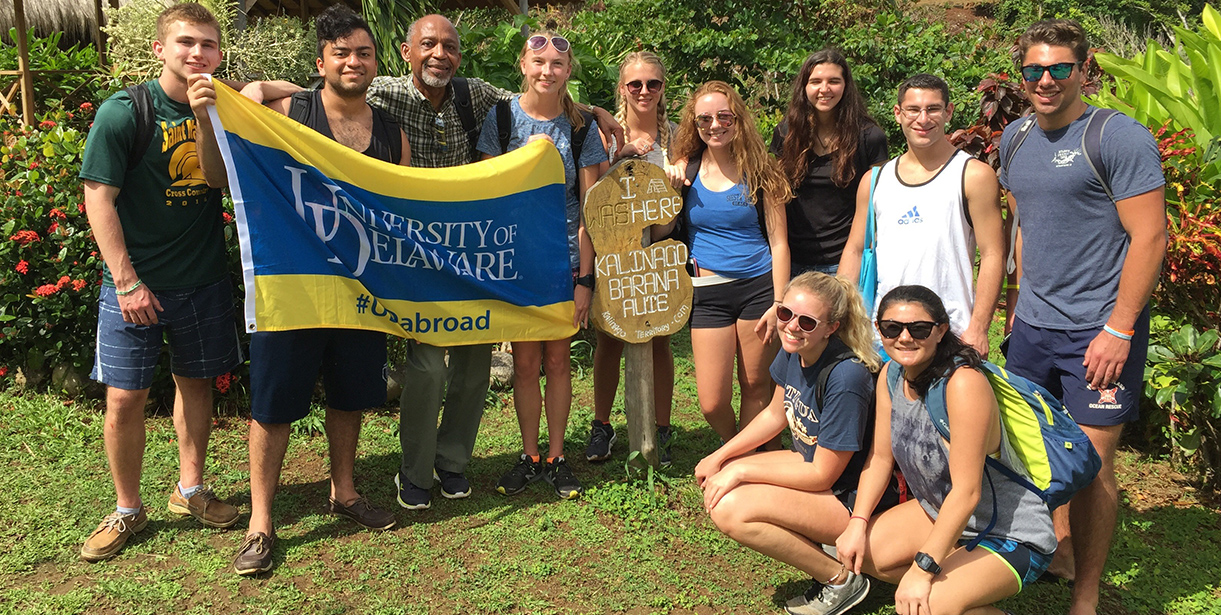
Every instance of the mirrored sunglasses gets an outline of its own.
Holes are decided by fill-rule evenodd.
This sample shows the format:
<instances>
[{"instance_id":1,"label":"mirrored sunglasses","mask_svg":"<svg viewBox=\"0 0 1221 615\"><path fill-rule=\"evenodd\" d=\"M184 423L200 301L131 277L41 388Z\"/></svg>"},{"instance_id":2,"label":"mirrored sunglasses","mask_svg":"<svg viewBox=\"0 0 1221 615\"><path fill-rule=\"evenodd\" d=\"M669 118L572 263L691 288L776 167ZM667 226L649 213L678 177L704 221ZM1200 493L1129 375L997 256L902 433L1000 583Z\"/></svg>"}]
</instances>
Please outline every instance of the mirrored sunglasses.
<instances>
[{"instance_id":1,"label":"mirrored sunglasses","mask_svg":"<svg viewBox=\"0 0 1221 615\"><path fill-rule=\"evenodd\" d=\"M798 326L801 330L808 333L813 331L819 326L819 320L812 316L803 314L797 314L787 307L782 304L777 306L776 314L779 321L786 324L796 318Z\"/></svg>"},{"instance_id":2,"label":"mirrored sunglasses","mask_svg":"<svg viewBox=\"0 0 1221 615\"><path fill-rule=\"evenodd\" d=\"M736 120L736 116L732 112L726 111L722 111L715 114L715 119L721 126L726 127L732 126ZM707 128L711 126L714 116L706 114L695 116L696 125L700 128Z\"/></svg>"},{"instance_id":3,"label":"mirrored sunglasses","mask_svg":"<svg viewBox=\"0 0 1221 615\"><path fill-rule=\"evenodd\" d=\"M1029 64L1021 67L1023 79L1028 82L1036 82L1041 79L1045 71L1050 74L1053 79L1060 80L1068 78L1077 64L1076 62L1063 62L1046 66L1038 64Z\"/></svg>"},{"instance_id":4,"label":"mirrored sunglasses","mask_svg":"<svg viewBox=\"0 0 1221 615\"><path fill-rule=\"evenodd\" d=\"M561 36L556 35L549 38L543 35L535 35L528 38L527 45L530 50L537 52L545 48L549 42L558 52L563 53L568 52L571 46L568 40Z\"/></svg>"},{"instance_id":5,"label":"mirrored sunglasses","mask_svg":"<svg viewBox=\"0 0 1221 615\"><path fill-rule=\"evenodd\" d=\"M918 340L923 340L928 338L938 323L927 321L923 321L903 322L891 320L881 320L877 322L878 331L883 338L892 339L899 337L905 329L909 332L912 338Z\"/></svg>"}]
</instances>

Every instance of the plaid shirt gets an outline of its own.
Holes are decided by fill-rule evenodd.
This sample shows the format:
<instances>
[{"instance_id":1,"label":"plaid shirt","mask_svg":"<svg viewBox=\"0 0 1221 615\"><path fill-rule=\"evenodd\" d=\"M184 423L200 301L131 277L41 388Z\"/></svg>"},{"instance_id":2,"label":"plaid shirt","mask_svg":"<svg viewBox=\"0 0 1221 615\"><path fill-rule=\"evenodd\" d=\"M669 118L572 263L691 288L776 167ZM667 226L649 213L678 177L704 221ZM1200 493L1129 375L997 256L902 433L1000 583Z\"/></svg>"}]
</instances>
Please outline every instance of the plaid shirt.
<instances>
[{"instance_id":1,"label":"plaid shirt","mask_svg":"<svg viewBox=\"0 0 1221 615\"><path fill-rule=\"evenodd\" d=\"M411 166L430 168L451 167L470 163L472 152L455 105L452 84L447 87L447 95L438 114L426 97L418 90L410 74L398 77L376 77L367 93L367 103L390 113L397 120L407 135L411 150ZM484 119L497 102L509 99L512 94L476 78L468 78L471 95L471 104L477 131ZM437 124L438 116L444 124L444 147L438 137Z\"/></svg>"}]
</instances>

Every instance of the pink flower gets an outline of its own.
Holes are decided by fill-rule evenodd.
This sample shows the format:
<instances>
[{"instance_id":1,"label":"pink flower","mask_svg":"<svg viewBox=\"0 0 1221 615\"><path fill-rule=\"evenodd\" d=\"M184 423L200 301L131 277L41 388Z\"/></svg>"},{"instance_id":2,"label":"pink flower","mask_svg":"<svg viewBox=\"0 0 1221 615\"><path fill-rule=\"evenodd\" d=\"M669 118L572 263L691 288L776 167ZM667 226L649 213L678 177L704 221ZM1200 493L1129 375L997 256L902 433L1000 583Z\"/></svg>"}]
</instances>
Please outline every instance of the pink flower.
<instances>
[{"instance_id":1,"label":"pink flower","mask_svg":"<svg viewBox=\"0 0 1221 615\"><path fill-rule=\"evenodd\" d=\"M16 265L15 270L22 274L28 274L29 268L29 264L26 260L22 260Z\"/></svg>"}]
</instances>

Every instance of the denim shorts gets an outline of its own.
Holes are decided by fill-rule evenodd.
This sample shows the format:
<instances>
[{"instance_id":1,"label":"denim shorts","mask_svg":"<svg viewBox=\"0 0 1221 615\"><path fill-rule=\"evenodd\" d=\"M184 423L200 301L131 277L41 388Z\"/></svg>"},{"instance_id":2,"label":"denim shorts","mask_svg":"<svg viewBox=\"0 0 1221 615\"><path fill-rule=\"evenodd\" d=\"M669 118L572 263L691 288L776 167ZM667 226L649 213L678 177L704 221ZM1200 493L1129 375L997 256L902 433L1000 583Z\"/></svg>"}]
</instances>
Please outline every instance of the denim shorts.
<instances>
[{"instance_id":1,"label":"denim shorts","mask_svg":"<svg viewBox=\"0 0 1221 615\"><path fill-rule=\"evenodd\" d=\"M158 324L145 326L126 322L119 307L115 287L103 286L100 295L95 360L91 378L106 385L125 390L138 390L150 388L164 343L168 341L171 355L171 371L176 376L199 379L211 378L228 372L242 363L231 285L228 278L208 285L186 289L153 292L164 311L157 312Z\"/></svg>"},{"instance_id":2,"label":"denim shorts","mask_svg":"<svg viewBox=\"0 0 1221 615\"><path fill-rule=\"evenodd\" d=\"M322 375L327 406L340 411L358 411L380 406L386 402L387 360L386 334L382 332L352 329L319 328L297 330L253 333L251 344L251 415L260 423L290 423L309 414L310 402L320 371Z\"/></svg>"},{"instance_id":3,"label":"denim shorts","mask_svg":"<svg viewBox=\"0 0 1221 615\"><path fill-rule=\"evenodd\" d=\"M987 536L981 540L978 546L994 554L1002 560L1018 579L1020 591L1028 584L1038 579L1050 564L1053 558L1053 554L1044 554L1022 543L1006 539ZM961 546L969 544L972 539L964 539L957 543Z\"/></svg>"}]
</instances>

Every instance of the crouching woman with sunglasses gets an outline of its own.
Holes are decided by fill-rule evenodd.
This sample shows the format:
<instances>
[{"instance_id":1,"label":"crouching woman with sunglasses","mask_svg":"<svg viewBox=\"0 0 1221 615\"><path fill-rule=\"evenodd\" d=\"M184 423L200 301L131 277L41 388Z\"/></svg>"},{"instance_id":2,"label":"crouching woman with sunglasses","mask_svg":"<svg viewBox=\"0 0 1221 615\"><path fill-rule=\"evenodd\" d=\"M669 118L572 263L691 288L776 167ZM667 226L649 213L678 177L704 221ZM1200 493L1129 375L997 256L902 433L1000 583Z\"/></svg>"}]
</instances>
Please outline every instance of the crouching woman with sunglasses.
<instances>
[{"instance_id":1,"label":"crouching woman with sunglasses","mask_svg":"<svg viewBox=\"0 0 1221 615\"><path fill-rule=\"evenodd\" d=\"M871 325L855 286L823 273L807 272L793 279L786 287L783 300L776 308L782 349L771 365L770 373L776 384L770 404L736 436L697 465L694 476L704 491L704 503L713 521L722 532L749 548L798 568L815 579L814 589L788 603L791 614L842 612L860 602L868 591L868 580L849 573L820 547L831 543L846 529L853 511L857 481L868 453L872 423L873 373L879 368L879 357L873 346ZM786 426L792 431L793 451L755 452L757 447L779 435ZM892 483L877 509L897 502L897 493Z\"/></svg>"},{"instance_id":2,"label":"crouching woman with sunglasses","mask_svg":"<svg viewBox=\"0 0 1221 615\"><path fill-rule=\"evenodd\" d=\"M861 475L854 516L837 542L839 559L855 574L863 572L899 586L894 596L898 615L1000 614L991 604L1016 593L1045 570L1057 545L1048 506L1036 495L998 472L985 472L985 456L998 456L1004 463L1009 452L1001 448L1002 426L994 392L980 369L981 356L950 331L948 314L939 296L924 286L900 286L885 294L879 305L878 328L891 361L881 370L877 392L877 426L868 462ZM895 462L900 467L915 498L877 515L873 503L880 501ZM931 384L946 377L945 394L951 440L942 439L925 405ZM977 549L964 548L987 529ZM995 526L987 528L995 513Z\"/></svg>"}]
</instances>

